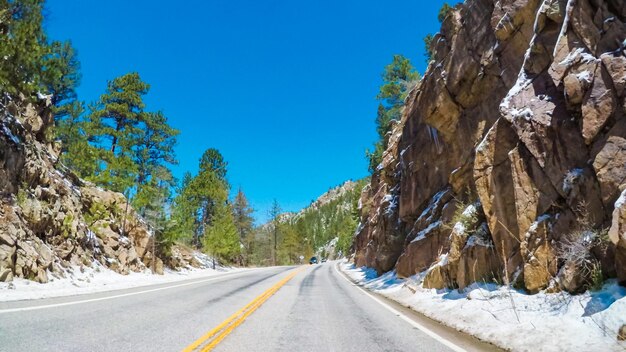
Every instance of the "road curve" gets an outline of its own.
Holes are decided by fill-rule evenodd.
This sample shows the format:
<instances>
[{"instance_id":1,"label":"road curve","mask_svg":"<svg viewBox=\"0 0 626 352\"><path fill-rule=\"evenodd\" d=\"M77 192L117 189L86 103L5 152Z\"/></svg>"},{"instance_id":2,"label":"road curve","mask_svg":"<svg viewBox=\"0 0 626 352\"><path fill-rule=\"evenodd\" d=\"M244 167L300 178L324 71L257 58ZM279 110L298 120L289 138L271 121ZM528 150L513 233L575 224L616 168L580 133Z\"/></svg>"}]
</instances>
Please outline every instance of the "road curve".
<instances>
[{"instance_id":1,"label":"road curve","mask_svg":"<svg viewBox=\"0 0 626 352\"><path fill-rule=\"evenodd\" d=\"M181 351L248 305L254 303L254 308L216 343L214 351L305 351L312 350L335 351L425 351L494 350L490 346L441 327L423 329L424 325L413 312L399 312L403 309L397 306L392 308L354 285L338 272L333 262L301 268L291 267L263 268L215 277L98 294L30 301L0 303L0 351Z\"/></svg>"}]
</instances>

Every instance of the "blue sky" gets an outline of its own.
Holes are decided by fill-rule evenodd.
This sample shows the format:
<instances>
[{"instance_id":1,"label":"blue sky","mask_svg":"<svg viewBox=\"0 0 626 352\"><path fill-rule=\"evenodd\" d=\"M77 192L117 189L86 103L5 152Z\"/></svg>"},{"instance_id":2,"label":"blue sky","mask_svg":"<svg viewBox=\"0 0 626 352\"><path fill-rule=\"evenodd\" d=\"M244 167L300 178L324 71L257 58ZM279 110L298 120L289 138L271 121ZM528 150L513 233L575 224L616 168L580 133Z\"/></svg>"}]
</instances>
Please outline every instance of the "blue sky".
<instances>
[{"instance_id":1,"label":"blue sky","mask_svg":"<svg viewBox=\"0 0 626 352\"><path fill-rule=\"evenodd\" d=\"M174 174L180 178L186 170L196 172L199 158L204 150L211 147L219 149L229 163L228 178L234 190L241 186L256 210L257 219L264 220L273 198L277 199L284 210L297 211L324 192L348 179L357 179L368 175L364 152L376 139L374 120L377 104L375 97L381 82L381 72L394 54L402 54L410 58L421 73L425 70L423 36L438 31L437 13L443 1L349 1L327 0L304 1L282 0L269 1L215 0L166 1L146 0L47 0L46 28L51 38L57 40L71 40L78 51L83 77L78 92L80 99L91 102L104 92L107 80L135 70L152 86L146 101L149 110L162 110L173 126L181 131L176 149L179 165L174 167Z\"/></svg>"}]
</instances>

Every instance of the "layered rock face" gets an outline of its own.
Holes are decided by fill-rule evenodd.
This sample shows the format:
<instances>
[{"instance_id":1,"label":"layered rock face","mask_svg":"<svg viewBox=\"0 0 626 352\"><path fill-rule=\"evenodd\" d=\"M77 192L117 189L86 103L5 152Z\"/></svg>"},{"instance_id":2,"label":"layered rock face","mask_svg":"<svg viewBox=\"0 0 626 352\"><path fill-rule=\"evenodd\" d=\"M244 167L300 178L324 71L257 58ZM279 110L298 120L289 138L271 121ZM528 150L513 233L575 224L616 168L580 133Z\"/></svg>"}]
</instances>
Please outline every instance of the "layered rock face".
<instances>
[{"instance_id":1,"label":"layered rock face","mask_svg":"<svg viewBox=\"0 0 626 352\"><path fill-rule=\"evenodd\" d=\"M104 190L79 179L58 162L58 146L45 142L45 137L54 122L46 98L35 104L17 103L4 96L0 111L0 281L10 281L14 278L25 278L47 283L50 275L63 276L67 269L73 267L90 266L95 260L120 273L142 270L151 265L154 259L157 271L162 271L164 262L154 256L151 249L152 236L146 225L129 205L122 194ZM178 261L183 265L189 262L181 255Z\"/></svg>"},{"instance_id":2,"label":"layered rock face","mask_svg":"<svg viewBox=\"0 0 626 352\"><path fill-rule=\"evenodd\" d=\"M400 277L427 271L425 285L432 287L464 287L473 282L492 279L515 283L533 293L554 284L571 291L581 290L593 275L615 276L626 281L626 243L624 202L616 202L626 186L626 106L624 99L626 82L626 2L618 0L468 0L447 16L433 42L434 56L421 83L407 98L402 120L396 125L382 164L362 196L362 222L355 239L356 264L374 267L380 272L396 269ZM575 261L571 252L575 247L587 250ZM581 263L590 264L592 268L565 269Z\"/></svg>"}]
</instances>

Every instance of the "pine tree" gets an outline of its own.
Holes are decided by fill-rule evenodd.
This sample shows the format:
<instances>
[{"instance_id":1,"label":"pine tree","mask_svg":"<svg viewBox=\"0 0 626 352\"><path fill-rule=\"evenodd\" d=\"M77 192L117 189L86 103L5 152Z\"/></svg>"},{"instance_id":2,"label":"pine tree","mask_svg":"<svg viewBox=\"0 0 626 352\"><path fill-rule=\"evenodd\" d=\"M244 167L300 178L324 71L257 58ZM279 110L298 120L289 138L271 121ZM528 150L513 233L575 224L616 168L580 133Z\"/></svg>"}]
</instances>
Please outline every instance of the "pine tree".
<instances>
[{"instance_id":1,"label":"pine tree","mask_svg":"<svg viewBox=\"0 0 626 352\"><path fill-rule=\"evenodd\" d=\"M383 83L376 98L379 100L376 122L379 138L372 151L366 150L366 156L369 162L368 167L371 173L373 173L382 160L383 152L387 148L388 140L388 133L390 132L393 121L399 121L401 117L401 110L409 91L416 85L420 78L420 76L414 68L408 59L401 55L394 55L391 63L386 66L382 75Z\"/></svg>"},{"instance_id":2,"label":"pine tree","mask_svg":"<svg viewBox=\"0 0 626 352\"><path fill-rule=\"evenodd\" d=\"M426 58L426 62L427 64L432 60L432 56L433 54L431 50L431 46L433 38L433 35L431 34L427 34L424 38L425 52L424 54Z\"/></svg>"},{"instance_id":3,"label":"pine tree","mask_svg":"<svg viewBox=\"0 0 626 352\"><path fill-rule=\"evenodd\" d=\"M137 144L132 148L133 160L137 166L136 187L136 195L133 200L133 204L142 214L145 207L156 202L163 197L169 198L169 191L174 185L174 178L167 166L177 163L174 151L177 136L179 132L168 125L167 120L161 112L141 114L142 126L138 129Z\"/></svg>"},{"instance_id":4,"label":"pine tree","mask_svg":"<svg viewBox=\"0 0 626 352\"><path fill-rule=\"evenodd\" d=\"M97 173L98 167L99 151L89 142L95 142L95 138L92 133L93 127L88 120L84 120L84 103L75 101L66 105L65 109L67 116L57 122L56 128L57 138L62 142L61 155L61 161L68 167L81 177L86 178Z\"/></svg>"},{"instance_id":5,"label":"pine tree","mask_svg":"<svg viewBox=\"0 0 626 352\"><path fill-rule=\"evenodd\" d=\"M43 60L48 50L46 37L42 27L42 16L43 0L0 0L0 59L0 89L13 97L22 92L27 98L40 91L43 67Z\"/></svg>"},{"instance_id":6,"label":"pine tree","mask_svg":"<svg viewBox=\"0 0 626 352\"><path fill-rule=\"evenodd\" d=\"M431 49L431 45L434 37L432 34L427 34L423 39L425 47L425 51L424 55L425 55L427 65L432 59L433 53ZM442 23L450 12L454 9L449 4L444 2L438 13L438 22Z\"/></svg>"},{"instance_id":7,"label":"pine tree","mask_svg":"<svg viewBox=\"0 0 626 352\"><path fill-rule=\"evenodd\" d=\"M42 13L44 0L0 0L0 59L0 90L14 97L21 93L28 99L32 99L39 93L52 95L52 101L56 109L55 113L60 113L62 107L76 99L75 88L80 80L79 65L75 51L69 42L55 42L49 43L42 25L43 18Z\"/></svg>"},{"instance_id":8,"label":"pine tree","mask_svg":"<svg viewBox=\"0 0 626 352\"><path fill-rule=\"evenodd\" d=\"M224 261L233 262L239 256L241 248L240 247L239 236L233 218L232 211L228 205L221 204L215 208L214 220L212 224L206 228L203 240L204 249L212 256Z\"/></svg>"},{"instance_id":9,"label":"pine tree","mask_svg":"<svg viewBox=\"0 0 626 352\"><path fill-rule=\"evenodd\" d=\"M200 160L200 168L199 173L192 183L199 192L196 193L201 209L201 215L199 233L203 233L206 226L210 226L216 211L215 207L227 200L229 186L226 180L226 169L227 165L218 149L211 148L204 152Z\"/></svg>"},{"instance_id":10,"label":"pine tree","mask_svg":"<svg viewBox=\"0 0 626 352\"><path fill-rule=\"evenodd\" d=\"M390 116L389 120L399 120L400 116L400 108L404 105L404 100L408 94L409 90L416 85L420 78L420 76L411 64L409 59L401 55L394 55L391 63L385 67L385 70L382 76L384 84L380 88L377 98ZM389 130L389 126L382 126L385 133Z\"/></svg>"},{"instance_id":11,"label":"pine tree","mask_svg":"<svg viewBox=\"0 0 626 352\"><path fill-rule=\"evenodd\" d=\"M301 253L301 245L299 237L297 232L294 227L289 224L280 224L279 226L281 235L280 244L278 250L279 263L283 265L288 265L295 264L299 262L299 258L298 258Z\"/></svg>"},{"instance_id":12,"label":"pine tree","mask_svg":"<svg viewBox=\"0 0 626 352\"><path fill-rule=\"evenodd\" d=\"M443 22L449 13L453 8L446 2L444 2L444 3L440 9L438 15L438 20L441 24Z\"/></svg>"},{"instance_id":13,"label":"pine tree","mask_svg":"<svg viewBox=\"0 0 626 352\"><path fill-rule=\"evenodd\" d=\"M62 42L54 41L48 48L48 52L45 58L44 64L46 68L43 73L42 82L47 93L51 95L51 100L54 107L55 122L59 123L60 120L69 114L71 106L77 99L76 88L81 80L80 66L75 49L72 46L70 42Z\"/></svg>"},{"instance_id":14,"label":"pine tree","mask_svg":"<svg viewBox=\"0 0 626 352\"><path fill-rule=\"evenodd\" d=\"M244 247L243 258L243 264L249 263L249 258L253 250L254 243L252 233L254 220L251 214L255 211L251 208L247 199L241 188L240 187L233 203L233 212L234 222L238 232L240 240Z\"/></svg>"},{"instance_id":15,"label":"pine tree","mask_svg":"<svg viewBox=\"0 0 626 352\"><path fill-rule=\"evenodd\" d=\"M228 188L224 181L217 176L212 170L203 170L194 178L189 185L189 195L195 208L196 217L194 225L195 239L195 244L200 245L200 240L207 228L213 224L217 209L220 205L226 202L228 193Z\"/></svg>"},{"instance_id":16,"label":"pine tree","mask_svg":"<svg viewBox=\"0 0 626 352\"><path fill-rule=\"evenodd\" d=\"M271 239L273 244L272 255L272 261L273 265L277 265L277 247L278 237L280 229L280 221L281 207L276 199L274 199L271 207L268 213L271 220Z\"/></svg>"},{"instance_id":17,"label":"pine tree","mask_svg":"<svg viewBox=\"0 0 626 352\"><path fill-rule=\"evenodd\" d=\"M218 150L214 148L210 148L205 151L202 156L200 162L200 168L201 172L204 171L209 170L215 173L220 179L225 180L227 171L227 163L221 154Z\"/></svg>"},{"instance_id":18,"label":"pine tree","mask_svg":"<svg viewBox=\"0 0 626 352\"><path fill-rule=\"evenodd\" d=\"M143 117L144 102L143 97L149 91L149 85L143 82L137 73L130 73L116 78L108 83L107 90L93 107L89 119L95 127L95 132L101 138L98 144L101 161L100 170L91 179L101 186L120 192L124 192L134 185L138 171L138 167L133 159L133 148L141 144L141 134L140 127Z\"/></svg>"},{"instance_id":19,"label":"pine tree","mask_svg":"<svg viewBox=\"0 0 626 352\"><path fill-rule=\"evenodd\" d=\"M192 244L196 232L195 227L197 215L197 207L194 198L192 197L190 185L193 179L191 173L186 172L181 182L180 186L177 190L177 194L172 203L172 213L171 217L172 223L168 230L169 236L185 243Z\"/></svg>"},{"instance_id":20,"label":"pine tree","mask_svg":"<svg viewBox=\"0 0 626 352\"><path fill-rule=\"evenodd\" d=\"M172 218L176 221L175 232L181 237L191 237L191 244L200 248L207 229L214 224L217 209L228 201L229 186L226 180L226 163L217 149L208 149L200 160L200 169L198 175L186 174L179 189L173 205Z\"/></svg>"}]
</instances>

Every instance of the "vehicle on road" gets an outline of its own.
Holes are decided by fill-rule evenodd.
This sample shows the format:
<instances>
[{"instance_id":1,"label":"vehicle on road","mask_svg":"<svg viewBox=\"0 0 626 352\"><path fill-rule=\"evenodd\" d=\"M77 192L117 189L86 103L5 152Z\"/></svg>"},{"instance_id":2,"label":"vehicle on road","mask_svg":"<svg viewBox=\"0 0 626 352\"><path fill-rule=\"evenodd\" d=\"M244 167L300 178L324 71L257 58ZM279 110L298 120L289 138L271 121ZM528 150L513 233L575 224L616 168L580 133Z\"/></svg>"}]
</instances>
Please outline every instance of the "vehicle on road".
<instances>
[{"instance_id":1,"label":"vehicle on road","mask_svg":"<svg viewBox=\"0 0 626 352\"><path fill-rule=\"evenodd\" d=\"M323 263L327 262L327 258L322 258L321 262Z\"/></svg>"},{"instance_id":2,"label":"vehicle on road","mask_svg":"<svg viewBox=\"0 0 626 352\"><path fill-rule=\"evenodd\" d=\"M309 264L318 264L318 260L317 257L311 257L310 262L309 260Z\"/></svg>"}]
</instances>

